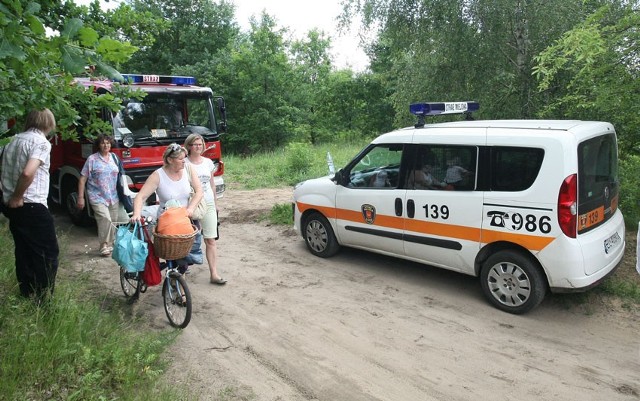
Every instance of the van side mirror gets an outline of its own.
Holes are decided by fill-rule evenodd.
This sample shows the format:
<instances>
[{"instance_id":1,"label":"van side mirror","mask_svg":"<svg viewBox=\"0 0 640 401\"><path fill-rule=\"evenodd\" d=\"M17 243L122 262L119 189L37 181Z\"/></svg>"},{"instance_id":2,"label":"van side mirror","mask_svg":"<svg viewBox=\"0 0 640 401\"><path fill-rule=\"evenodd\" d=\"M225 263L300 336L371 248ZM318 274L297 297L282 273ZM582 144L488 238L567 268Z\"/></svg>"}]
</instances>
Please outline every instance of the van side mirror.
<instances>
[{"instance_id":1,"label":"van side mirror","mask_svg":"<svg viewBox=\"0 0 640 401\"><path fill-rule=\"evenodd\" d=\"M331 179L338 185L342 185L342 183L344 180L344 174L342 169L339 169L334 175Z\"/></svg>"}]
</instances>

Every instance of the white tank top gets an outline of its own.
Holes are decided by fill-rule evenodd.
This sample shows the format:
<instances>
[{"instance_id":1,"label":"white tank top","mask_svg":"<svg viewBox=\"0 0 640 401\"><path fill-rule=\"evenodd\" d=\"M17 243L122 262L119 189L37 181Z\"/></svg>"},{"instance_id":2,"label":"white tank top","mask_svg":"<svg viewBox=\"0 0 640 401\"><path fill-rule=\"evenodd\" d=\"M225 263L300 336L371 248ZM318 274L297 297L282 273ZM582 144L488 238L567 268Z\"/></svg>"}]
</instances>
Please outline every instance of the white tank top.
<instances>
[{"instance_id":1,"label":"white tank top","mask_svg":"<svg viewBox=\"0 0 640 401\"><path fill-rule=\"evenodd\" d=\"M159 184L156 192L159 203L159 213L164 210L165 203L171 200L176 200L182 205L187 207L191 188L186 169L183 171L181 180L173 181L166 173L163 168L158 168Z\"/></svg>"}]
</instances>

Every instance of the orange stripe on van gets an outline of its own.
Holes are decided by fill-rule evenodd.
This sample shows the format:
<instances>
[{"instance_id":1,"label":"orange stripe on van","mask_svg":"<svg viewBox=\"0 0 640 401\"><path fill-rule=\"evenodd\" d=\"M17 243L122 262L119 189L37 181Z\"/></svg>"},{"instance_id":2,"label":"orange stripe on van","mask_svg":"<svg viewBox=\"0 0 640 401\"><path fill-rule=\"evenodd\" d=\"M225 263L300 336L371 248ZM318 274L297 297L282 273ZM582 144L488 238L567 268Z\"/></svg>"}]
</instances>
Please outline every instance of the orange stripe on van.
<instances>
[{"instance_id":1,"label":"orange stripe on van","mask_svg":"<svg viewBox=\"0 0 640 401\"><path fill-rule=\"evenodd\" d=\"M310 209L317 210L327 218L336 218L336 208L332 207L327 207L307 204L299 202L296 202L296 205L301 214Z\"/></svg>"},{"instance_id":2,"label":"orange stripe on van","mask_svg":"<svg viewBox=\"0 0 640 401\"><path fill-rule=\"evenodd\" d=\"M302 213L309 209L314 209L319 211L325 216L329 218L335 218L343 220L361 223L364 223L364 218L362 212L346 209L339 209L331 207L318 206L297 202L296 205L299 211ZM404 223L404 219L399 217L383 215L376 215L375 220L375 225L402 230Z\"/></svg>"},{"instance_id":3,"label":"orange stripe on van","mask_svg":"<svg viewBox=\"0 0 640 401\"><path fill-rule=\"evenodd\" d=\"M490 243L500 241L506 241L518 244L531 251L539 251L543 249L555 239L554 237L538 236L528 234L524 234L505 232L490 230L484 230L482 234L482 243Z\"/></svg>"},{"instance_id":4,"label":"orange stripe on van","mask_svg":"<svg viewBox=\"0 0 640 401\"><path fill-rule=\"evenodd\" d=\"M404 229L422 234L429 234L452 238L461 239L477 242L480 242L481 236L481 229L435 222L422 221L413 219L406 219L406 225Z\"/></svg>"},{"instance_id":5,"label":"orange stripe on van","mask_svg":"<svg viewBox=\"0 0 640 401\"><path fill-rule=\"evenodd\" d=\"M375 220L375 226L405 230L425 235L433 235L477 242L485 244L500 241L506 241L518 244L532 251L540 251L552 242L556 238L526 234L517 233L475 228L464 226L402 218L394 216L376 215ZM362 212L345 209L338 209L330 207L323 207L297 202L297 207L301 213L309 209L317 210L327 217L359 223L364 223Z\"/></svg>"},{"instance_id":6,"label":"orange stripe on van","mask_svg":"<svg viewBox=\"0 0 640 401\"><path fill-rule=\"evenodd\" d=\"M402 230L404 226L404 219L400 217L376 214L375 218L374 225ZM357 211L342 209L337 209L336 218L343 220L355 222L360 223L365 223L363 214L361 211Z\"/></svg>"}]
</instances>

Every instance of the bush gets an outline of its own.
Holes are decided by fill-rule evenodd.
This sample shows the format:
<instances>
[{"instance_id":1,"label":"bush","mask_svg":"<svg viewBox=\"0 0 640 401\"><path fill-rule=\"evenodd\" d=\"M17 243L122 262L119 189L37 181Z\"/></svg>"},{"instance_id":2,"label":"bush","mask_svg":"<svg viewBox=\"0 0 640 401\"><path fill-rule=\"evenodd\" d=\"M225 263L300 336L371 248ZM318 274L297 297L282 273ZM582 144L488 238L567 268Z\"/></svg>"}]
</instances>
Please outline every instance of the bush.
<instances>
[{"instance_id":1,"label":"bush","mask_svg":"<svg viewBox=\"0 0 640 401\"><path fill-rule=\"evenodd\" d=\"M634 155L629 155L620 159L620 208L623 213L627 228L634 230L636 229L640 220L640 156Z\"/></svg>"},{"instance_id":2,"label":"bush","mask_svg":"<svg viewBox=\"0 0 640 401\"><path fill-rule=\"evenodd\" d=\"M285 147L285 162L287 173L293 175L307 173L310 169L310 164L313 158L313 151L311 145L304 143L291 143Z\"/></svg>"},{"instance_id":3,"label":"bush","mask_svg":"<svg viewBox=\"0 0 640 401\"><path fill-rule=\"evenodd\" d=\"M4 300L0 305L0 399L7 400L107 400L111 399L150 400L187 399L189 394L181 387L165 388L161 379L168 362L163 356L168 346L174 342L180 331L156 332L146 329L137 321L126 316L130 306L125 304L124 297L115 297L105 293L102 285L96 283L93 274L74 272L65 268L67 262L65 236L59 234L61 250L61 268L58 273L54 296L41 306L19 295L15 274L12 240L5 221L0 217L0 239L5 245L0 250L0 297Z\"/></svg>"},{"instance_id":4,"label":"bush","mask_svg":"<svg viewBox=\"0 0 640 401\"><path fill-rule=\"evenodd\" d=\"M270 212L269 216L269 220L272 224L283 225L293 225L293 212L291 203L286 203L284 204L277 204L273 206Z\"/></svg>"}]
</instances>

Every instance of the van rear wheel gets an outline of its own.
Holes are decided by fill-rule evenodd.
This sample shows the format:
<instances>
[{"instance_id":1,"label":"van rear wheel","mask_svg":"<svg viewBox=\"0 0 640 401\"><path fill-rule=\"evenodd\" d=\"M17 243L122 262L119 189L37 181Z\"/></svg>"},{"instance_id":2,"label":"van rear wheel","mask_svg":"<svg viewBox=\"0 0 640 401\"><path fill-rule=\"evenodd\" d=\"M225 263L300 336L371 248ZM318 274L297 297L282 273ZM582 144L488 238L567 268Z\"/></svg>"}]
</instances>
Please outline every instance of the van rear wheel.
<instances>
[{"instance_id":1,"label":"van rear wheel","mask_svg":"<svg viewBox=\"0 0 640 401\"><path fill-rule=\"evenodd\" d=\"M498 308L508 313L521 314L528 312L540 304L545 296L547 288L545 277L535 262L521 253L510 250L505 250L497 253L489 257L483 265L480 276L483 291L489 302Z\"/></svg>"},{"instance_id":2,"label":"van rear wheel","mask_svg":"<svg viewBox=\"0 0 640 401\"><path fill-rule=\"evenodd\" d=\"M305 242L311 253L317 256L325 258L335 255L339 249L339 245L329 222L325 217L318 213L313 213L304 219L303 234Z\"/></svg>"}]
</instances>

